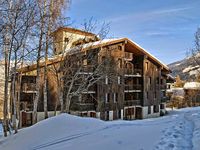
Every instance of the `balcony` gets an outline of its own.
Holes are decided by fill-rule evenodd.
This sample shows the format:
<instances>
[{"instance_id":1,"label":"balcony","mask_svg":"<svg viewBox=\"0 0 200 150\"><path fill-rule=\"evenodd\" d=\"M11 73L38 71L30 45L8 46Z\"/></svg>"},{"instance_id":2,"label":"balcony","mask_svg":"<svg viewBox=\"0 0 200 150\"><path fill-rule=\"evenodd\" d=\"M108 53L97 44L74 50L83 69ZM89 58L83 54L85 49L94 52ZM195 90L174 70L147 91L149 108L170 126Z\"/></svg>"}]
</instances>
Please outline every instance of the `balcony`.
<instances>
[{"instance_id":1,"label":"balcony","mask_svg":"<svg viewBox=\"0 0 200 150\"><path fill-rule=\"evenodd\" d=\"M139 100L125 100L124 103L125 106L132 106L137 105L141 105L141 101Z\"/></svg>"},{"instance_id":2,"label":"balcony","mask_svg":"<svg viewBox=\"0 0 200 150\"><path fill-rule=\"evenodd\" d=\"M168 97L162 97L161 99L161 103L164 103L170 100L170 98Z\"/></svg>"},{"instance_id":3,"label":"balcony","mask_svg":"<svg viewBox=\"0 0 200 150\"><path fill-rule=\"evenodd\" d=\"M33 109L33 104L29 102L20 102L20 110L28 111L32 111Z\"/></svg>"},{"instance_id":4,"label":"balcony","mask_svg":"<svg viewBox=\"0 0 200 150\"><path fill-rule=\"evenodd\" d=\"M93 85L91 86L87 89L84 90L80 93L85 94L95 94L96 92L96 87ZM76 88L77 89L80 85Z\"/></svg>"},{"instance_id":5,"label":"balcony","mask_svg":"<svg viewBox=\"0 0 200 150\"><path fill-rule=\"evenodd\" d=\"M142 89L142 85L125 85L125 92L128 91L126 92L131 91L137 91L141 92Z\"/></svg>"},{"instance_id":6,"label":"balcony","mask_svg":"<svg viewBox=\"0 0 200 150\"><path fill-rule=\"evenodd\" d=\"M125 72L124 73L126 77L142 77L142 69L125 69Z\"/></svg>"},{"instance_id":7,"label":"balcony","mask_svg":"<svg viewBox=\"0 0 200 150\"><path fill-rule=\"evenodd\" d=\"M87 65L82 67L80 72L78 73L81 74L92 74L94 70L94 66L90 65Z\"/></svg>"},{"instance_id":8,"label":"balcony","mask_svg":"<svg viewBox=\"0 0 200 150\"><path fill-rule=\"evenodd\" d=\"M128 52L125 52L125 56L124 59L128 61L131 61L133 58L133 54Z\"/></svg>"},{"instance_id":9,"label":"balcony","mask_svg":"<svg viewBox=\"0 0 200 150\"><path fill-rule=\"evenodd\" d=\"M161 85L160 86L161 91L162 90L166 90L167 89L167 85L163 84Z\"/></svg>"},{"instance_id":10,"label":"balcony","mask_svg":"<svg viewBox=\"0 0 200 150\"><path fill-rule=\"evenodd\" d=\"M167 86L164 84L156 84L156 90L163 90L161 91L166 90Z\"/></svg>"},{"instance_id":11,"label":"balcony","mask_svg":"<svg viewBox=\"0 0 200 150\"><path fill-rule=\"evenodd\" d=\"M95 110L95 106L94 103L90 103L78 102L79 103L75 103L73 107L74 110L83 111L88 111Z\"/></svg>"},{"instance_id":12,"label":"balcony","mask_svg":"<svg viewBox=\"0 0 200 150\"><path fill-rule=\"evenodd\" d=\"M22 91L25 93L35 93L36 91L36 84L34 83L24 83L22 87Z\"/></svg>"}]
</instances>

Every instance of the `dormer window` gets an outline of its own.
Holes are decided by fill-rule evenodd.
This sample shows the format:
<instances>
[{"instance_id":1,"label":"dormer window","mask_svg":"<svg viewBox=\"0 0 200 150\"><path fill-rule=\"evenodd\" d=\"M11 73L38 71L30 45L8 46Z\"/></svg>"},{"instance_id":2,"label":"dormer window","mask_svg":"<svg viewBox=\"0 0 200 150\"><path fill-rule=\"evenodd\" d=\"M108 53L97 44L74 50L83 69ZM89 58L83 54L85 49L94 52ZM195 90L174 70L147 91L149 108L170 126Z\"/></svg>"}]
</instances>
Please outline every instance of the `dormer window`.
<instances>
[{"instance_id":1,"label":"dormer window","mask_svg":"<svg viewBox=\"0 0 200 150\"><path fill-rule=\"evenodd\" d=\"M69 42L69 38L66 38L65 36L64 42L67 43Z\"/></svg>"}]
</instances>

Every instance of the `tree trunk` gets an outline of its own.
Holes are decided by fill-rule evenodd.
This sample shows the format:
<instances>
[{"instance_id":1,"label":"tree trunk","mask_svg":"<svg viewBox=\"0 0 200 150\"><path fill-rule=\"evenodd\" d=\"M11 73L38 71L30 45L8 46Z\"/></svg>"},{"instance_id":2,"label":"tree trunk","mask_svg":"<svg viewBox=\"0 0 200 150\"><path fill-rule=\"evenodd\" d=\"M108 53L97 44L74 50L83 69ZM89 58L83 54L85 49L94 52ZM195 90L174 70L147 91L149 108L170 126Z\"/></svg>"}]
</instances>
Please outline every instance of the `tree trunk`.
<instances>
[{"instance_id":1,"label":"tree trunk","mask_svg":"<svg viewBox=\"0 0 200 150\"><path fill-rule=\"evenodd\" d=\"M5 69L4 67L5 71L5 78L4 93L4 103L3 112L4 116L3 121L3 127L4 135L6 138L7 134L8 128L8 123L7 116L8 112L7 107L8 109L7 105L8 107L8 51L5 47Z\"/></svg>"},{"instance_id":2,"label":"tree trunk","mask_svg":"<svg viewBox=\"0 0 200 150\"><path fill-rule=\"evenodd\" d=\"M38 65L37 71L36 84L36 94L33 104L33 118L32 122L33 124L37 123L37 113L38 103L40 95L40 74L39 76L40 70Z\"/></svg>"},{"instance_id":3,"label":"tree trunk","mask_svg":"<svg viewBox=\"0 0 200 150\"><path fill-rule=\"evenodd\" d=\"M37 63L37 70L36 85L36 94L33 104L33 118L32 122L33 124L37 123L37 112L38 104L40 96L40 63L41 51L42 47L43 31L43 23L40 31L39 47L38 48Z\"/></svg>"},{"instance_id":4,"label":"tree trunk","mask_svg":"<svg viewBox=\"0 0 200 150\"><path fill-rule=\"evenodd\" d=\"M18 78L18 82L17 86L18 84L17 90L18 88L18 93L17 97L18 95L17 100L17 114L18 124L18 128L20 128L21 119L20 116L20 104L21 90L21 86L22 76L20 72L19 74Z\"/></svg>"},{"instance_id":5,"label":"tree trunk","mask_svg":"<svg viewBox=\"0 0 200 150\"><path fill-rule=\"evenodd\" d=\"M65 111L66 113L70 113L70 111L71 99L72 97L68 95L67 96L65 106Z\"/></svg>"},{"instance_id":6,"label":"tree trunk","mask_svg":"<svg viewBox=\"0 0 200 150\"><path fill-rule=\"evenodd\" d=\"M12 93L13 107L13 111L12 118L13 128L15 131L15 133L17 133L16 118L16 95L15 91L16 87L15 89L16 75L16 73L13 74L12 89ZM16 70L15 68L14 70Z\"/></svg>"},{"instance_id":7,"label":"tree trunk","mask_svg":"<svg viewBox=\"0 0 200 150\"><path fill-rule=\"evenodd\" d=\"M45 68L44 73L45 71L44 76L44 90L43 88L44 96L44 113L45 119L48 118L48 111L47 106L48 108L47 103L47 67L45 64Z\"/></svg>"},{"instance_id":8,"label":"tree trunk","mask_svg":"<svg viewBox=\"0 0 200 150\"><path fill-rule=\"evenodd\" d=\"M61 107L61 112L62 114L64 110L63 105L63 91L61 89L63 88L59 87L59 99Z\"/></svg>"}]
</instances>

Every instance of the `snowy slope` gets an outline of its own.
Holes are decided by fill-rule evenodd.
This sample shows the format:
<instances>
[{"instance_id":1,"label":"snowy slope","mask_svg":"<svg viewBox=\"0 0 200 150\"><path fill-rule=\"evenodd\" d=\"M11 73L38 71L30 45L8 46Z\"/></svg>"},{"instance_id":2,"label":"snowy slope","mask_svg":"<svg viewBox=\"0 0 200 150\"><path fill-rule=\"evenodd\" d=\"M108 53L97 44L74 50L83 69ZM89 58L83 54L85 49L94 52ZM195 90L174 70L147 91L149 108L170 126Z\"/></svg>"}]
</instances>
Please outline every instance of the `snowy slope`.
<instances>
[{"instance_id":1,"label":"snowy slope","mask_svg":"<svg viewBox=\"0 0 200 150\"><path fill-rule=\"evenodd\" d=\"M3 128L1 122L0 125L0 139L1 137L2 135L3 137Z\"/></svg>"},{"instance_id":2,"label":"snowy slope","mask_svg":"<svg viewBox=\"0 0 200 150\"><path fill-rule=\"evenodd\" d=\"M172 63L167 66L172 70L172 75L175 76L179 75L182 78L180 79L186 80L195 79L197 74L199 74L200 68L199 63L197 63L192 57L188 57L184 59L183 60ZM200 59L200 55L197 55L196 58Z\"/></svg>"},{"instance_id":3,"label":"snowy slope","mask_svg":"<svg viewBox=\"0 0 200 150\"><path fill-rule=\"evenodd\" d=\"M167 150L200 150L200 107L190 109L183 109L171 112L170 115L160 118L131 121L118 121L106 122L90 118L82 118L65 114L60 115L40 122L31 127L20 130L18 134L5 138L0 138L0 150L36 150L40 149L45 150L94 150L112 149L115 150Z\"/></svg>"}]
</instances>

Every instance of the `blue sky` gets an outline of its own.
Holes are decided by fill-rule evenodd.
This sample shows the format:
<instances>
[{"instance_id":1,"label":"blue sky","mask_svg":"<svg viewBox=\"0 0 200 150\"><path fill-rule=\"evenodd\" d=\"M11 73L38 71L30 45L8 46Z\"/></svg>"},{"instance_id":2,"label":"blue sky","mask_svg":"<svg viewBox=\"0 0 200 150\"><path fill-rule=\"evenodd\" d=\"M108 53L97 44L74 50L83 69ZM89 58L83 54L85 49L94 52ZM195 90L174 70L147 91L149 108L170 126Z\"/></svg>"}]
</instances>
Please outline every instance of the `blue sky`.
<instances>
[{"instance_id":1,"label":"blue sky","mask_svg":"<svg viewBox=\"0 0 200 150\"><path fill-rule=\"evenodd\" d=\"M137 43L147 50L152 54L157 57L162 61L167 64L175 61L180 60L186 57L186 53L193 45L194 38L194 34L198 27L200 27L200 0L73 0L69 10L65 13L71 18L71 22L73 22L72 26L80 28L85 19L89 19L92 17L96 19L100 23L104 21L110 23L110 31L109 36L114 37L125 37L129 38Z\"/></svg>"}]
</instances>

